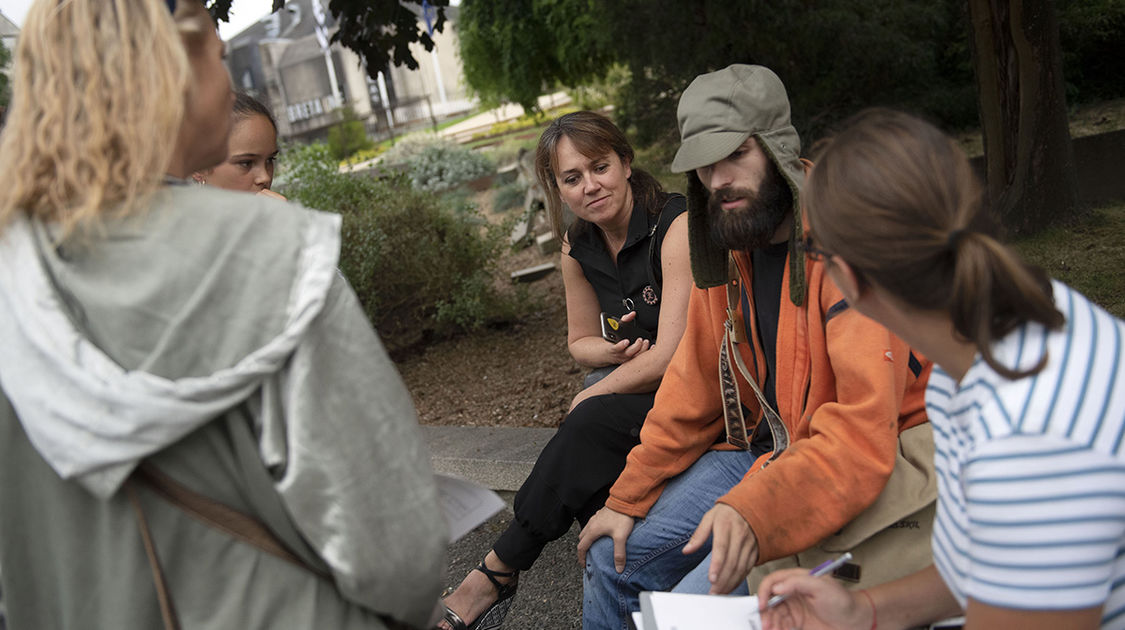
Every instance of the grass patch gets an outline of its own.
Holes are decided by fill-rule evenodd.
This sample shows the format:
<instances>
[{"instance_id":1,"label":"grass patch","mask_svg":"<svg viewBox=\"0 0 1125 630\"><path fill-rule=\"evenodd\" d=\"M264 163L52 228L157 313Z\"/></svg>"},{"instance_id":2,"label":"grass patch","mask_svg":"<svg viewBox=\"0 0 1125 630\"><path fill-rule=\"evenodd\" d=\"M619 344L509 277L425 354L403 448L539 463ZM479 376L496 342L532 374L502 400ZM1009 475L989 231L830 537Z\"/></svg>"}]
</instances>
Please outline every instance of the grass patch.
<instances>
[{"instance_id":1,"label":"grass patch","mask_svg":"<svg viewBox=\"0 0 1125 630\"><path fill-rule=\"evenodd\" d=\"M1037 235L1016 241L1012 244L1026 259L1041 266L1051 275L1076 289L1117 317L1125 320L1125 237L1125 201L1096 209L1088 220L1073 226L1054 228Z\"/></svg>"}]
</instances>

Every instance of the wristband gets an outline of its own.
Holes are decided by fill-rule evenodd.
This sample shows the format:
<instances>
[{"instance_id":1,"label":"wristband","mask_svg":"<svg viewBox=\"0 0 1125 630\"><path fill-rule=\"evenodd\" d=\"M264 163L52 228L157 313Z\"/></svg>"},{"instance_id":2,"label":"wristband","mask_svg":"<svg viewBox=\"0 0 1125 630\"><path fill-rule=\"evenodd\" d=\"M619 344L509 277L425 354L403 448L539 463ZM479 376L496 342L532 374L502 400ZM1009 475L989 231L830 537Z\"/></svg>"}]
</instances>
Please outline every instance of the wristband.
<instances>
[{"instance_id":1,"label":"wristband","mask_svg":"<svg viewBox=\"0 0 1125 630\"><path fill-rule=\"evenodd\" d=\"M865 589L858 591L865 596L871 607L872 613L872 622L870 630L877 630L877 617L876 608L873 599Z\"/></svg>"}]
</instances>

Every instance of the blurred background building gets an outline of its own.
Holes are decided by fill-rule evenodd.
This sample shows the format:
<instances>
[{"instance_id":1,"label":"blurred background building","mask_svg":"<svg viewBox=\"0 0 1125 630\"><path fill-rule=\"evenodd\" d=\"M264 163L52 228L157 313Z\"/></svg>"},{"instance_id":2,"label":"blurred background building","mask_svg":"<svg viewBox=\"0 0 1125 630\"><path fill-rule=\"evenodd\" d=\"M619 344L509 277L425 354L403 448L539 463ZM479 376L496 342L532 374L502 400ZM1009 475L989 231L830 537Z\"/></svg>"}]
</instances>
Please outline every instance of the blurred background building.
<instances>
[{"instance_id":1,"label":"blurred background building","mask_svg":"<svg viewBox=\"0 0 1125 630\"><path fill-rule=\"evenodd\" d=\"M10 53L14 53L19 32L19 28L10 19L0 12L0 40Z\"/></svg>"},{"instance_id":2,"label":"blurred background building","mask_svg":"<svg viewBox=\"0 0 1125 630\"><path fill-rule=\"evenodd\" d=\"M0 73L7 77L7 88L2 87L4 82L0 82L0 127L3 126L6 115L7 106L10 96L11 65L15 55L16 44L18 39L19 29L13 21L0 12L0 42L9 54L7 63L0 65ZM0 604L0 630L4 630L2 618L3 612L2 604Z\"/></svg>"},{"instance_id":3,"label":"blurred background building","mask_svg":"<svg viewBox=\"0 0 1125 630\"><path fill-rule=\"evenodd\" d=\"M319 0L291 0L279 11L268 15L228 40L227 62L235 87L251 94L268 104L276 117L282 139L309 141L325 138L330 127L343 119L345 107L350 109L365 126L369 136L378 140L436 123L448 117L464 113L471 108L462 77L455 27L459 7L447 7L445 31L433 33L435 48L428 52L419 44L410 48L420 67L416 70L393 66L380 69L373 80L357 55L339 44L326 45L335 29L335 22Z\"/></svg>"}]
</instances>

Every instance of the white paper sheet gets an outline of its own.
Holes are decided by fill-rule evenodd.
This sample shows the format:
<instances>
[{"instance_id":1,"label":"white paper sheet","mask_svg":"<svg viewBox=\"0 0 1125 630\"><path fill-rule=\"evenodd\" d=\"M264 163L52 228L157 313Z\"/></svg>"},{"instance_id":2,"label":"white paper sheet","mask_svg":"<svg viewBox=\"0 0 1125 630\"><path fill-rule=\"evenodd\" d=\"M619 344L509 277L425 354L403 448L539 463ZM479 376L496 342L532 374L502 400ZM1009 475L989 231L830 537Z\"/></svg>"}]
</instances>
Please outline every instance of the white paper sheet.
<instances>
[{"instance_id":1,"label":"white paper sheet","mask_svg":"<svg viewBox=\"0 0 1125 630\"><path fill-rule=\"evenodd\" d=\"M642 624L638 624L638 629L649 630L760 630L761 622L757 596L730 596L685 594L662 592L641 592L640 599Z\"/></svg>"},{"instance_id":2,"label":"white paper sheet","mask_svg":"<svg viewBox=\"0 0 1125 630\"><path fill-rule=\"evenodd\" d=\"M496 493L478 484L461 478L436 473L434 476L443 513L449 525L451 542L459 539L473 529L486 521L504 507L505 503Z\"/></svg>"}]
</instances>

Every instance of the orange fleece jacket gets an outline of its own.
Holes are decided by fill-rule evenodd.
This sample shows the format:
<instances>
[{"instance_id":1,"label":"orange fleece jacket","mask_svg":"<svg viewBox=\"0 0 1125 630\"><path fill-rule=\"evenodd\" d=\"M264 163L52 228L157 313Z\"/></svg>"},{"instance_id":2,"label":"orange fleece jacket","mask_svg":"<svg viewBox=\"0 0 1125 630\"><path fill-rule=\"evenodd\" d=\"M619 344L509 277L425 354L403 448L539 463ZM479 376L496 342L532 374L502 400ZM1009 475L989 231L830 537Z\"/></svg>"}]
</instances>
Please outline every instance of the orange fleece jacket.
<instances>
[{"instance_id":1,"label":"orange fleece jacket","mask_svg":"<svg viewBox=\"0 0 1125 630\"><path fill-rule=\"evenodd\" d=\"M809 260L806 271L809 289L805 307L797 307L789 300L788 273L783 281L776 351L778 412L790 434L790 447L766 467L762 467L769 454L760 457L742 480L718 501L734 507L749 523L759 542L759 563L800 552L835 533L877 499L894 467L899 431L925 422L924 390L932 365L918 354L912 370L910 348L885 328L850 308L827 275L823 263ZM718 369L727 303L725 285L709 289L692 288L686 330L666 372L640 434L641 442L629 453L626 466L611 490L606 507L636 517L643 517L658 498L668 480L691 466L703 453L712 448L726 449ZM748 331L749 342L735 345L750 370L765 374L765 364L753 311L753 291L749 289L753 330ZM752 412L746 415L748 435L761 414L758 401L736 367L742 403ZM749 257L741 252L735 254L743 283L752 278Z\"/></svg>"}]
</instances>

